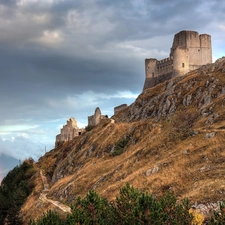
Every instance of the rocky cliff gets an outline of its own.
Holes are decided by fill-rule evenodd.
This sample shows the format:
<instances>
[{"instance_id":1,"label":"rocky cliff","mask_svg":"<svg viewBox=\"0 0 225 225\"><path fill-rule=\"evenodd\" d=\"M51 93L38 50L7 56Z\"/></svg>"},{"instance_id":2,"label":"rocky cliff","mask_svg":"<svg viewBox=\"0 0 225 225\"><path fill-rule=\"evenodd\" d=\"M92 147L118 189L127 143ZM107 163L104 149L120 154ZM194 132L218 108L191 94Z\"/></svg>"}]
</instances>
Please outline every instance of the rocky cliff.
<instances>
[{"instance_id":1,"label":"rocky cliff","mask_svg":"<svg viewBox=\"0 0 225 225\"><path fill-rule=\"evenodd\" d=\"M224 200L225 186L224 178L225 160L224 140L225 136L225 58L221 58L213 64L208 64L183 76L162 83L141 93L134 103L114 116L115 123L111 123L110 119L102 120L99 124L89 131L84 132L81 136L75 137L72 141L60 143L57 147L40 158L36 166L46 174L50 186L47 194L47 198L67 204L71 204L79 195L84 196L89 190L93 189L101 195L113 200L123 186L128 182L133 186L157 196L159 196L171 190L179 198L188 197L192 202L209 203ZM28 199L21 212L25 220L30 217L37 218L43 211L55 207L40 200L39 195L41 191L39 174L36 178L39 185Z\"/></svg>"}]
</instances>

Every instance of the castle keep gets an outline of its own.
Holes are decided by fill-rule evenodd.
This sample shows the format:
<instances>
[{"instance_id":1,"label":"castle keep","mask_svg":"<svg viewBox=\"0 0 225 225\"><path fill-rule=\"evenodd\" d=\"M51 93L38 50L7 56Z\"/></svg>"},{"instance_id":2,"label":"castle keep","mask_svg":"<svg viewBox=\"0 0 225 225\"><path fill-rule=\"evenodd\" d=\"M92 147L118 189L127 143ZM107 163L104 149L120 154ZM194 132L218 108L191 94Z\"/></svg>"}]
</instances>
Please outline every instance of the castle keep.
<instances>
[{"instance_id":1,"label":"castle keep","mask_svg":"<svg viewBox=\"0 0 225 225\"><path fill-rule=\"evenodd\" d=\"M208 63L212 63L212 55L211 40L211 36L207 34L199 34L195 31L182 31L174 35L173 44L170 51L170 57L160 60L153 58L145 59L145 69L146 77L143 90L154 86L160 83L170 79L177 76L181 76L192 70L199 68L199 67Z\"/></svg>"}]
</instances>

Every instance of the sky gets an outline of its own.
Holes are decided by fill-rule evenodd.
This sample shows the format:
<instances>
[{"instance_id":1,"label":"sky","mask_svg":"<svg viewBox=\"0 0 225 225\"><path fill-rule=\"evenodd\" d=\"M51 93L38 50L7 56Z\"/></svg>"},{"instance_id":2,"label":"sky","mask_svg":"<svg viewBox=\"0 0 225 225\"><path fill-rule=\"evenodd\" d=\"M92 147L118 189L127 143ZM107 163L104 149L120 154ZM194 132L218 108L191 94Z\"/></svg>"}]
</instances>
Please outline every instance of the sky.
<instances>
[{"instance_id":1,"label":"sky","mask_svg":"<svg viewBox=\"0 0 225 225\"><path fill-rule=\"evenodd\" d=\"M19 160L31 157L36 160L47 151L51 150L54 146L55 138L63 124L71 117L75 118L80 128L87 125L87 117L93 114L96 107L100 107L102 114L112 116L114 107L123 104L131 104L142 91L145 77L144 64L145 58L153 58L162 59L169 56L174 34L182 30L195 30L201 34L206 33L212 35L213 60L223 57L225 48L225 0L185 0L83 0L0 0L0 123L0 154L4 154Z\"/></svg>"}]
</instances>

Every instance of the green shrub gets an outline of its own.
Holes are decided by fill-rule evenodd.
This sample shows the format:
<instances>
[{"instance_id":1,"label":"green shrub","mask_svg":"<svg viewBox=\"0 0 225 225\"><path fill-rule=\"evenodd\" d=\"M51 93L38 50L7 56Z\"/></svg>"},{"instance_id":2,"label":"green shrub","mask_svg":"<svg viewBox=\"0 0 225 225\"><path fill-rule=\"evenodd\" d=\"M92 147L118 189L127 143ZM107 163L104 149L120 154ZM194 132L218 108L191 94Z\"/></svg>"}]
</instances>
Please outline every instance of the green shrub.
<instances>
[{"instance_id":1,"label":"green shrub","mask_svg":"<svg viewBox=\"0 0 225 225\"><path fill-rule=\"evenodd\" d=\"M177 200L173 194L169 193L166 196L159 199L154 198L151 194L147 193L141 193L138 189L132 188L128 183L125 187L120 190L120 196L116 198L116 201L114 209L114 214L113 218L114 218L113 224L135 225L148 224L154 225L161 224L177 224L186 225L191 224L192 217L193 216L189 214L188 209L189 205L187 200L184 200L181 204L177 204Z\"/></svg>"},{"instance_id":2,"label":"green shrub","mask_svg":"<svg viewBox=\"0 0 225 225\"><path fill-rule=\"evenodd\" d=\"M74 206L72 206L72 215L68 215L67 218L67 223L65 223L69 225L76 224L90 224L94 225L94 224L98 225L102 225L107 224L108 217L109 213L109 204L107 200L103 198L99 197L97 193L92 190L82 199L79 196Z\"/></svg>"},{"instance_id":3,"label":"green shrub","mask_svg":"<svg viewBox=\"0 0 225 225\"><path fill-rule=\"evenodd\" d=\"M58 216L58 214L49 213L42 218L36 222L29 223L32 225L50 225L54 224L79 225L83 224L88 225L143 225L141 224L150 225L188 225L192 224L192 220L193 216L189 213L188 209L190 208L189 202L185 200L178 204L174 195L170 193L161 198L157 199L149 193L142 193L137 189L131 186L127 182L126 186L120 189L120 193L114 202L109 203L105 198L99 197L97 193L93 191L91 191L83 198L78 197L75 203L72 207L72 214L67 215L66 221L61 220Z\"/></svg>"},{"instance_id":4,"label":"green shrub","mask_svg":"<svg viewBox=\"0 0 225 225\"><path fill-rule=\"evenodd\" d=\"M32 220L29 223L29 225L64 225L65 223L60 217L58 213L50 210L45 214L44 214L42 218L36 221L36 222Z\"/></svg>"},{"instance_id":5,"label":"green shrub","mask_svg":"<svg viewBox=\"0 0 225 225\"><path fill-rule=\"evenodd\" d=\"M129 137L124 137L118 141L115 145L114 150L111 155L114 156L116 156L122 154L124 151L124 149L128 143L130 139Z\"/></svg>"}]
</instances>

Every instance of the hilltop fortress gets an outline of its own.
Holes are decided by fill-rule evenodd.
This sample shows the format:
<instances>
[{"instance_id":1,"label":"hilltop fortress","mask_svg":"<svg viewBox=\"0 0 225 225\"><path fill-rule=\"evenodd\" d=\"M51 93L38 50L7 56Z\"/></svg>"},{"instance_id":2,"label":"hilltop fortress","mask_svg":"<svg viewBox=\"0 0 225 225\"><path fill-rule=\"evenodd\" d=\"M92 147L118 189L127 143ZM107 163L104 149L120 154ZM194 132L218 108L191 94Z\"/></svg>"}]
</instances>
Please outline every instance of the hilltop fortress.
<instances>
[{"instance_id":1,"label":"hilltop fortress","mask_svg":"<svg viewBox=\"0 0 225 225\"><path fill-rule=\"evenodd\" d=\"M171 48L169 57L161 60L158 60L154 58L145 59L145 69L146 77L143 89L144 90L151 87L177 76L182 76L188 72L196 69L203 65L208 63L212 63L212 55L211 40L211 36L207 34L199 34L195 31L187 31L185 30L175 34L172 47Z\"/></svg>"},{"instance_id":2,"label":"hilltop fortress","mask_svg":"<svg viewBox=\"0 0 225 225\"><path fill-rule=\"evenodd\" d=\"M185 74L190 71L194 70L205 64L212 63L212 55L211 40L211 36L207 34L203 34L199 35L197 31L182 31L176 34L175 34L172 47L170 51L170 56L162 60L158 60L154 58L145 59L145 67L146 77L143 90L147 89L172 78L177 76L181 76ZM70 118L61 130L60 134L56 135L56 147L59 142L72 140L73 138L82 134L86 129L79 129L76 121L74 118ZM95 110L94 115L88 116L88 126L91 127L96 126L100 121L108 118L108 115L102 115L99 106ZM129 107L125 104L123 104L114 108L114 115L118 114L121 111ZM112 118L110 122L113 122Z\"/></svg>"}]
</instances>

